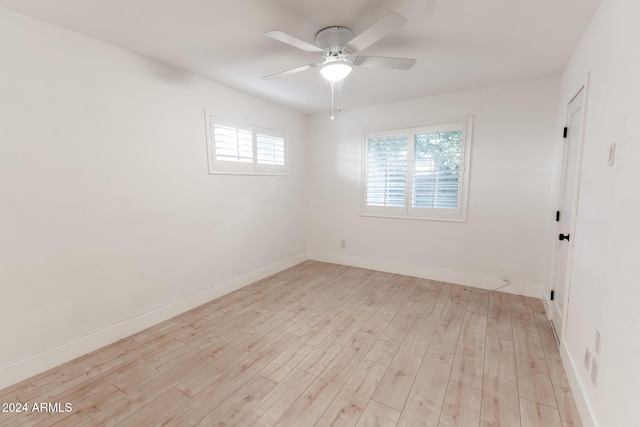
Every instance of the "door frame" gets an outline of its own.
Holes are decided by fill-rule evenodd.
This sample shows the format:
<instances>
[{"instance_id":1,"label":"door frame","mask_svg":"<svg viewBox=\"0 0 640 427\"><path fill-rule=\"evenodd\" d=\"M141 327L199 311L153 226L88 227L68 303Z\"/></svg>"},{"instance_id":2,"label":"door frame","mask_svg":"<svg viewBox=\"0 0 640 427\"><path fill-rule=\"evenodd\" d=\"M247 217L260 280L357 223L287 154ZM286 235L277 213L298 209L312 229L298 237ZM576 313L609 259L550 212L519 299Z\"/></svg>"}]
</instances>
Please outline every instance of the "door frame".
<instances>
[{"instance_id":1,"label":"door frame","mask_svg":"<svg viewBox=\"0 0 640 427\"><path fill-rule=\"evenodd\" d=\"M578 211L582 170L583 151L585 135L590 83L590 72L586 76L585 83L576 90L566 104L565 115L565 125L568 125L569 117L569 105L582 91L583 95L580 128L580 136L576 142L578 144L576 152L576 170L575 175L572 179L574 180L574 190L569 228L571 239L567 252L565 275L565 289L563 301L563 312L560 313L561 325L555 325L553 322L554 314L557 310L556 302L550 301L550 308L549 317L553 328L557 338L560 343L564 343L567 326L571 288L571 280L574 248L575 244L575 234ZM558 195L557 202L557 206L561 206L561 202L564 195L564 189L566 180L571 178L566 176L568 149L568 145L563 142L563 153ZM552 267L551 281L552 291L555 285L555 273L557 258L557 254L555 250L555 241L558 237L557 223L553 233L554 245L554 253Z\"/></svg>"}]
</instances>

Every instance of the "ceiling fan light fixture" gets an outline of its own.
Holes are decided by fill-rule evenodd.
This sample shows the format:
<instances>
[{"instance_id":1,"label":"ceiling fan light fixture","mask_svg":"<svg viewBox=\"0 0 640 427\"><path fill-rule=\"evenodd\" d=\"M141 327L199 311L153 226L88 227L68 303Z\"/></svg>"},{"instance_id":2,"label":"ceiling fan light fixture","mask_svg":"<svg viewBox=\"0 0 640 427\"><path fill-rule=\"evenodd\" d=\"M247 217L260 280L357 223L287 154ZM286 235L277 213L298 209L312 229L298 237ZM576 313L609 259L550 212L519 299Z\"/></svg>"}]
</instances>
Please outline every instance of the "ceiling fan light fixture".
<instances>
[{"instance_id":1,"label":"ceiling fan light fixture","mask_svg":"<svg viewBox=\"0 0 640 427\"><path fill-rule=\"evenodd\" d=\"M341 61L333 61L326 64L321 67L320 72L324 78L331 82L337 82L342 80L351 72L353 68L352 64L347 61Z\"/></svg>"}]
</instances>

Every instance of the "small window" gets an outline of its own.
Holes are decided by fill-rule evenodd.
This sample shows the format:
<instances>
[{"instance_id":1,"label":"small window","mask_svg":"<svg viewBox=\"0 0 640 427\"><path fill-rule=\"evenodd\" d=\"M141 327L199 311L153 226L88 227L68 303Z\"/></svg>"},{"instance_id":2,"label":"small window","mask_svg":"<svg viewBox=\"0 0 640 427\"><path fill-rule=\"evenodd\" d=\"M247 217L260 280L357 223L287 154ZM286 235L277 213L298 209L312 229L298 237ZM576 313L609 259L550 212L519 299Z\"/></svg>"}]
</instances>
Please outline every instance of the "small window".
<instances>
[{"instance_id":1,"label":"small window","mask_svg":"<svg viewBox=\"0 0 640 427\"><path fill-rule=\"evenodd\" d=\"M207 129L209 161L209 173L214 174L218 173L225 174L266 174L283 175L287 173L286 148L284 132L264 128L244 123L240 121L207 115Z\"/></svg>"},{"instance_id":2,"label":"small window","mask_svg":"<svg viewBox=\"0 0 640 427\"><path fill-rule=\"evenodd\" d=\"M365 131L364 140L364 166L363 215L370 215L466 222L466 211L470 155L472 116L459 119L438 121L404 128Z\"/></svg>"}]
</instances>

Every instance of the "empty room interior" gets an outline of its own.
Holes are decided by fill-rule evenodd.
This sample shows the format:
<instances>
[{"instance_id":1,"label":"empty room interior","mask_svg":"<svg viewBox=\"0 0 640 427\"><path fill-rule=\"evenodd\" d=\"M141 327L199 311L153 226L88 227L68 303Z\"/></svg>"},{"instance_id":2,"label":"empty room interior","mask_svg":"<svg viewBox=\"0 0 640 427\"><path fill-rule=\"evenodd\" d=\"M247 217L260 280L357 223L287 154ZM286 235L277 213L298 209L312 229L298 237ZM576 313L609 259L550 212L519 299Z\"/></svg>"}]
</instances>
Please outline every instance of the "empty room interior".
<instances>
[{"instance_id":1,"label":"empty room interior","mask_svg":"<svg viewBox=\"0 0 640 427\"><path fill-rule=\"evenodd\" d=\"M640 141L630 133L640 122L640 3L636 0L386 0L236 0L110 0L0 0L0 426L56 425L419 426L561 426L630 427L640 426L640 289L636 264L640 259L640 166Z\"/></svg>"}]
</instances>

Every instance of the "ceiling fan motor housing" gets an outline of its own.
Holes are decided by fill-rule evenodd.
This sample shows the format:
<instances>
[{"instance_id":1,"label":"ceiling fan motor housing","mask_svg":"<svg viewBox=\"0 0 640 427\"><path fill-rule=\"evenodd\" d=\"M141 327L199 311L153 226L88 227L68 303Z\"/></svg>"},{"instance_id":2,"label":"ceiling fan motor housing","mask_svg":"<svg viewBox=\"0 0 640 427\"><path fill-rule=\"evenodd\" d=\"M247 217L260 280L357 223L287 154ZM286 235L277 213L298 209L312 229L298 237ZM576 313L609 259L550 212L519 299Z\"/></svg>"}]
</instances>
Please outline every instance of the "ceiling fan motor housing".
<instances>
[{"instance_id":1,"label":"ceiling fan motor housing","mask_svg":"<svg viewBox=\"0 0 640 427\"><path fill-rule=\"evenodd\" d=\"M337 26L334 26L323 29L316 34L316 45L324 50L323 58L338 60L342 59L351 53L346 47L349 42L354 38L354 33L349 28Z\"/></svg>"}]
</instances>

